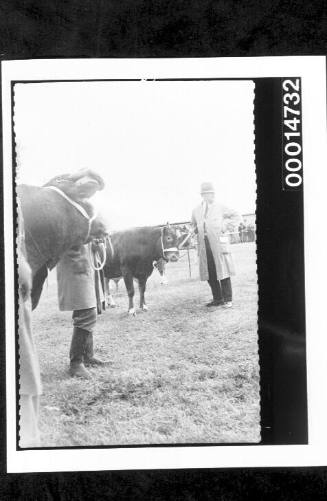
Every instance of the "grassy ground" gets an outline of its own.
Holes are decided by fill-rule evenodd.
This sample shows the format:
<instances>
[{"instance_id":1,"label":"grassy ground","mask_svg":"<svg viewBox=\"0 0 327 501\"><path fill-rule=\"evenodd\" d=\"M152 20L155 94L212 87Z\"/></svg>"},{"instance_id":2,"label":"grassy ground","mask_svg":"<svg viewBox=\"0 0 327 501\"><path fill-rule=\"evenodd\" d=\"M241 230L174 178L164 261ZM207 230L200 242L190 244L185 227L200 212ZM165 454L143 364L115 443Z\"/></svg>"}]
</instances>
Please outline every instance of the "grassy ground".
<instances>
[{"instance_id":1,"label":"grassy ground","mask_svg":"<svg viewBox=\"0 0 327 501\"><path fill-rule=\"evenodd\" d=\"M115 297L117 308L108 310L99 316L95 340L96 354L111 361L109 365L100 369L91 369L93 380L87 381L68 377L68 355L71 336L71 313L59 312L56 300L56 282L54 272L50 277L33 318L34 332L39 353L44 390L41 407L40 424L44 446L188 443L255 442L260 441L259 410L259 378L257 336L257 289L255 265L255 247L253 243L232 245L237 274L233 279L234 309L207 309L204 303L210 299L209 285L197 279L196 257L192 254L192 279L188 275L188 265L186 255L180 262L166 266L169 285L160 285L158 272L154 272L148 282L147 294L148 312L138 311L135 319L127 316L127 298L122 281L119 292Z\"/></svg>"}]
</instances>

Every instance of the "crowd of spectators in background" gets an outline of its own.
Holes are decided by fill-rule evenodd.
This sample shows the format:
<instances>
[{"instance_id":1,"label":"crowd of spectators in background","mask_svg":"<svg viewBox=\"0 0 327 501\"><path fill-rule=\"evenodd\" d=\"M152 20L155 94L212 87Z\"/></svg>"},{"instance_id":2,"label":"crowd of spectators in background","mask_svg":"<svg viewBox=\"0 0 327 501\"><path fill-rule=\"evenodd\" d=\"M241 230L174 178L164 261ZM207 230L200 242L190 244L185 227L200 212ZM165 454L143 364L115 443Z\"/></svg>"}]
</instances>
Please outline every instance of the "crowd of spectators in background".
<instances>
[{"instance_id":1,"label":"crowd of spectators in background","mask_svg":"<svg viewBox=\"0 0 327 501\"><path fill-rule=\"evenodd\" d=\"M255 228L254 224L250 223L249 222L248 224L246 219L243 220L245 221L241 221L238 227L239 241L240 243L249 242L254 242L255 240Z\"/></svg>"}]
</instances>

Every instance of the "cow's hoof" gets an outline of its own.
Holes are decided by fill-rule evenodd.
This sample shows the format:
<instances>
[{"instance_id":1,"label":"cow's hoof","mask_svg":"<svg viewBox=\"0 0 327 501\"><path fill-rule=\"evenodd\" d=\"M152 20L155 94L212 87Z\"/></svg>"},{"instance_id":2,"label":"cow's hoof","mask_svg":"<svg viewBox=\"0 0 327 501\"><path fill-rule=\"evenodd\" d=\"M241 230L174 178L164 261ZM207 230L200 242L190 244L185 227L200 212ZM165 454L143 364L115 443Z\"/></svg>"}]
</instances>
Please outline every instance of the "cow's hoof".
<instances>
[{"instance_id":1,"label":"cow's hoof","mask_svg":"<svg viewBox=\"0 0 327 501\"><path fill-rule=\"evenodd\" d=\"M108 308L111 308L116 307L116 304L113 298L111 297L113 296L108 296L106 300L106 304Z\"/></svg>"},{"instance_id":2,"label":"cow's hoof","mask_svg":"<svg viewBox=\"0 0 327 501\"><path fill-rule=\"evenodd\" d=\"M144 312L148 311L148 306L146 305L144 305L141 307L142 311L146 311Z\"/></svg>"},{"instance_id":3,"label":"cow's hoof","mask_svg":"<svg viewBox=\"0 0 327 501\"><path fill-rule=\"evenodd\" d=\"M132 308L128 310L129 317L130 316L136 316L136 313L135 308Z\"/></svg>"}]
</instances>

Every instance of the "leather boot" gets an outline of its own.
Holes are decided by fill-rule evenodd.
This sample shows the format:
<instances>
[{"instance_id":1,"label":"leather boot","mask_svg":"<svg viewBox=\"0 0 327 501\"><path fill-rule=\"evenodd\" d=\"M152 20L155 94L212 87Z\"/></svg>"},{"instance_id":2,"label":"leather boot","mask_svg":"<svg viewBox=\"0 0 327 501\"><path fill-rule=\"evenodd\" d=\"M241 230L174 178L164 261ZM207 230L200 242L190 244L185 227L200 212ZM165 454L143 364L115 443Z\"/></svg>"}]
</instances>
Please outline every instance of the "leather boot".
<instances>
[{"instance_id":1,"label":"leather boot","mask_svg":"<svg viewBox=\"0 0 327 501\"><path fill-rule=\"evenodd\" d=\"M86 343L86 347L84 357L84 362L86 366L101 366L106 365L106 362L94 357L93 339L93 335L92 331L87 333Z\"/></svg>"},{"instance_id":2,"label":"leather boot","mask_svg":"<svg viewBox=\"0 0 327 501\"><path fill-rule=\"evenodd\" d=\"M86 379L91 379L91 375L85 367L83 362L86 349L86 344L88 332L84 330L74 326L72 339L70 349L70 367L69 372L72 377L78 377Z\"/></svg>"},{"instance_id":3,"label":"leather boot","mask_svg":"<svg viewBox=\"0 0 327 501\"><path fill-rule=\"evenodd\" d=\"M224 301L223 301L213 298L213 300L205 305L208 307L216 307L224 305Z\"/></svg>"}]
</instances>

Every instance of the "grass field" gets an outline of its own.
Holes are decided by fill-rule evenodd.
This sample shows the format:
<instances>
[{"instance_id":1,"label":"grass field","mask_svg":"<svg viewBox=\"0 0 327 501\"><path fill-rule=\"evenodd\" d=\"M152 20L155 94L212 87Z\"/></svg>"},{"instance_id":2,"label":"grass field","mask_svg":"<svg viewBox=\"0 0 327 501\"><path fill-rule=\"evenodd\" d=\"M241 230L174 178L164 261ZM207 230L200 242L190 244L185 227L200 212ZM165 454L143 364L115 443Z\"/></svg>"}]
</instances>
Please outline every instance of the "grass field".
<instances>
[{"instance_id":1,"label":"grass field","mask_svg":"<svg viewBox=\"0 0 327 501\"><path fill-rule=\"evenodd\" d=\"M188 274L188 263L185 255L179 262L167 266L168 285L161 285L159 275L155 270L148 281L147 294L148 312L138 311L135 318L127 316L127 298L122 281L115 299L118 305L116 309L109 309L99 316L95 338L96 354L110 361L108 366L98 369L91 369L93 380L81 380L68 377L68 355L71 336L71 313L58 311L55 273L51 273L39 306L33 316L34 334L39 354L43 384L40 419L43 446L107 445L193 443L259 442L260 438L259 377L257 335L257 292L255 243L232 245L237 274L233 279L234 305L232 309L207 309L204 304L211 298L208 283L199 282L195 258L192 254L192 279Z\"/></svg>"}]
</instances>

